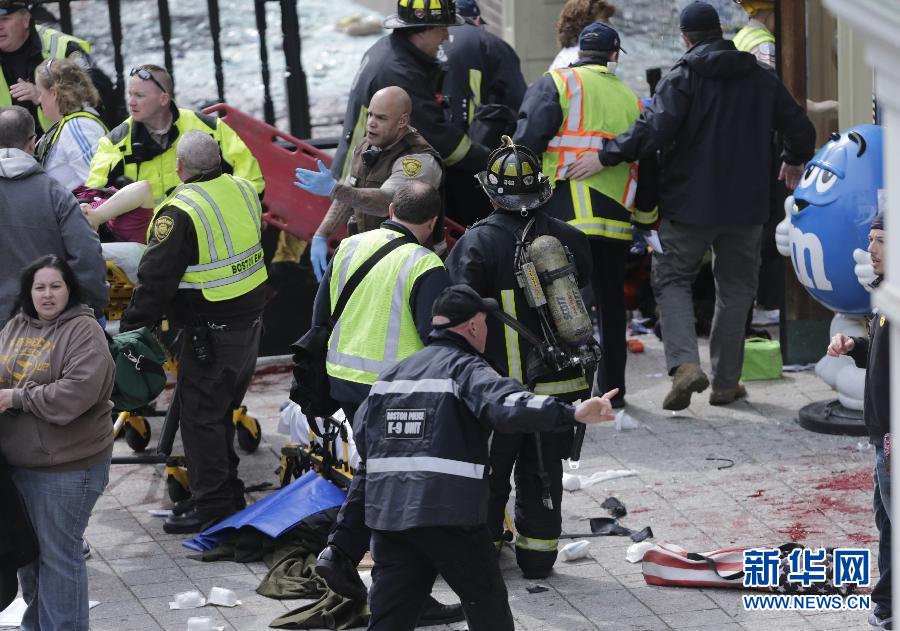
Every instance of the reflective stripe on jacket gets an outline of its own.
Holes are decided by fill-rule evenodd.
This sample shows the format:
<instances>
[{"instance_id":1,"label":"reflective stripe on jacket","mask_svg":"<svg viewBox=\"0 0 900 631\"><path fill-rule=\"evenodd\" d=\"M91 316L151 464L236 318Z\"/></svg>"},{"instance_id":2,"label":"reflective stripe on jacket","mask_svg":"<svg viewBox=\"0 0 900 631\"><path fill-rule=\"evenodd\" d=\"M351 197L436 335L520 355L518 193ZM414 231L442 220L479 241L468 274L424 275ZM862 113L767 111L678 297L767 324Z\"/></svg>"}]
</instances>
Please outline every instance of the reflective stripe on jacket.
<instances>
[{"instance_id":1,"label":"reflective stripe on jacket","mask_svg":"<svg viewBox=\"0 0 900 631\"><path fill-rule=\"evenodd\" d=\"M373 384L379 374L422 348L422 340L416 328L410 305L410 298L415 281L425 272L443 265L439 257L430 250L416 243L408 243L393 250L373 267L354 291L330 336L326 360L327 374L332 377L363 384ZM330 303L333 309L345 284L356 269L389 240L402 237L399 233L387 228L379 228L342 241L333 259L330 287Z\"/></svg>"},{"instance_id":2,"label":"reflective stripe on jacket","mask_svg":"<svg viewBox=\"0 0 900 631\"><path fill-rule=\"evenodd\" d=\"M150 230L161 230L156 224L156 215L163 208L169 206L177 207L190 217L197 235L198 263L187 267L178 288L201 290L205 299L214 302L231 299L245 294L262 284L267 278L261 242L261 206L258 196L248 181L224 174L214 179L181 185L156 209Z\"/></svg>"},{"instance_id":3,"label":"reflective stripe on jacket","mask_svg":"<svg viewBox=\"0 0 900 631\"><path fill-rule=\"evenodd\" d=\"M755 48L764 43L775 43L775 37L768 29L752 24L748 24L738 31L733 40L734 45L737 50L745 52L752 52Z\"/></svg>"}]
</instances>

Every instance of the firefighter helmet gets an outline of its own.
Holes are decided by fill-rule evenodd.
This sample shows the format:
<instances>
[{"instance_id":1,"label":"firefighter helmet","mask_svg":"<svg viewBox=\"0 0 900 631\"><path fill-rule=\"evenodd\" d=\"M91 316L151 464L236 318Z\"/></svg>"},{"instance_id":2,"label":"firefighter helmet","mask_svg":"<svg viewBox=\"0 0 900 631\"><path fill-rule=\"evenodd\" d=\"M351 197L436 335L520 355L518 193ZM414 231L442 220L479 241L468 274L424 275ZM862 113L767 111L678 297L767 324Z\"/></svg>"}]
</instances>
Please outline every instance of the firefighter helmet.
<instances>
[{"instance_id":1,"label":"firefighter helmet","mask_svg":"<svg viewBox=\"0 0 900 631\"><path fill-rule=\"evenodd\" d=\"M502 139L502 145L491 153L486 170L475 175L485 192L496 205L505 210L525 212L541 206L547 202L553 194L548 178L540 170L540 163L534 152L524 145L515 145L509 137L504 135Z\"/></svg>"},{"instance_id":2,"label":"firefighter helmet","mask_svg":"<svg viewBox=\"0 0 900 631\"><path fill-rule=\"evenodd\" d=\"M388 29L397 29L419 27L451 26L464 24L465 20L457 15L455 0L398 0L397 7L397 13L386 18L383 26Z\"/></svg>"}]
</instances>

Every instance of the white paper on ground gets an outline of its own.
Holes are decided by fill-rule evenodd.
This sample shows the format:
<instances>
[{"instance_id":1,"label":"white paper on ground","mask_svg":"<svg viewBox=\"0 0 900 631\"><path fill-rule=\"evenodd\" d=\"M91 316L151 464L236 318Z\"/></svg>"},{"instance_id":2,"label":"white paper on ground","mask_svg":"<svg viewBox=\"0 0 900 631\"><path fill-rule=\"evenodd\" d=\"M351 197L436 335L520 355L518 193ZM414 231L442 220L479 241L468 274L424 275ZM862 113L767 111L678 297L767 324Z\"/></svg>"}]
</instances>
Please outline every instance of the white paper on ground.
<instances>
[{"instance_id":1,"label":"white paper on ground","mask_svg":"<svg viewBox=\"0 0 900 631\"><path fill-rule=\"evenodd\" d=\"M617 431L636 429L640 427L640 423L635 419L626 413L625 409L621 409L616 412L614 422L614 426Z\"/></svg>"},{"instance_id":2,"label":"white paper on ground","mask_svg":"<svg viewBox=\"0 0 900 631\"><path fill-rule=\"evenodd\" d=\"M618 478L637 475L637 472L632 470L609 470L605 471L600 471L588 476L569 474L563 471L563 479L562 477L563 488L568 491L573 491L588 487L601 482Z\"/></svg>"},{"instance_id":3,"label":"white paper on ground","mask_svg":"<svg viewBox=\"0 0 900 631\"><path fill-rule=\"evenodd\" d=\"M187 621L187 631L224 631L224 626L216 626L211 618L207 617L190 617Z\"/></svg>"},{"instance_id":4,"label":"white paper on ground","mask_svg":"<svg viewBox=\"0 0 900 631\"><path fill-rule=\"evenodd\" d=\"M188 591L179 593L174 596L174 602L170 601L169 604L170 609L174 610L193 609L202 607L206 605L207 601L199 591L195 590Z\"/></svg>"},{"instance_id":5,"label":"white paper on ground","mask_svg":"<svg viewBox=\"0 0 900 631\"><path fill-rule=\"evenodd\" d=\"M5 628L16 628L20 627L27 606L25 602L22 598L16 598L7 608L0 613L0 627ZM100 604L100 601L89 601L89 608L93 608Z\"/></svg>"},{"instance_id":6,"label":"white paper on ground","mask_svg":"<svg viewBox=\"0 0 900 631\"><path fill-rule=\"evenodd\" d=\"M171 509L149 509L148 514L158 517L170 517L173 513Z\"/></svg>"},{"instance_id":7,"label":"white paper on ground","mask_svg":"<svg viewBox=\"0 0 900 631\"><path fill-rule=\"evenodd\" d=\"M243 603L236 597L235 591L228 589L215 586L211 588L207 601L208 604L229 607L234 607Z\"/></svg>"},{"instance_id":8,"label":"white paper on ground","mask_svg":"<svg viewBox=\"0 0 900 631\"><path fill-rule=\"evenodd\" d=\"M626 554L626 560L631 563L636 563L641 562L646 551L656 546L655 544L648 541L641 542L635 543L628 547Z\"/></svg>"},{"instance_id":9,"label":"white paper on ground","mask_svg":"<svg viewBox=\"0 0 900 631\"><path fill-rule=\"evenodd\" d=\"M661 244L661 242L658 235L658 231L654 230L651 230L646 238L651 247L653 251L663 255L663 250Z\"/></svg>"},{"instance_id":10,"label":"white paper on ground","mask_svg":"<svg viewBox=\"0 0 900 631\"><path fill-rule=\"evenodd\" d=\"M566 545L559 551L558 556L562 561L572 561L587 557L589 552L590 542L586 540L579 540Z\"/></svg>"}]
</instances>

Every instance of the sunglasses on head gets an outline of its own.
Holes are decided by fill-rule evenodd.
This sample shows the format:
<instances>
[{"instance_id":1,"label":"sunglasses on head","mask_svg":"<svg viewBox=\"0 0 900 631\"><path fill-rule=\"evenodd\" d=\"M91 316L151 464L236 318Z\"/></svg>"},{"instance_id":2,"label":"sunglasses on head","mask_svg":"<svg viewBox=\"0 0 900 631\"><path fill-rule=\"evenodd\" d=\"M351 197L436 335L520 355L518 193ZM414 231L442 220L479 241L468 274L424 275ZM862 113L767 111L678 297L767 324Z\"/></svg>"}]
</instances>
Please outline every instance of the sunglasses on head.
<instances>
[{"instance_id":1,"label":"sunglasses on head","mask_svg":"<svg viewBox=\"0 0 900 631\"><path fill-rule=\"evenodd\" d=\"M51 66L53 62L53 59L48 59L45 67L45 71L49 80L50 87L56 83L56 80L53 73L52 74Z\"/></svg>"},{"instance_id":2,"label":"sunglasses on head","mask_svg":"<svg viewBox=\"0 0 900 631\"><path fill-rule=\"evenodd\" d=\"M147 68L141 67L135 67L130 72L130 77L136 76L141 79L147 81L151 81L164 93L168 94L168 92L158 80L153 75Z\"/></svg>"}]
</instances>

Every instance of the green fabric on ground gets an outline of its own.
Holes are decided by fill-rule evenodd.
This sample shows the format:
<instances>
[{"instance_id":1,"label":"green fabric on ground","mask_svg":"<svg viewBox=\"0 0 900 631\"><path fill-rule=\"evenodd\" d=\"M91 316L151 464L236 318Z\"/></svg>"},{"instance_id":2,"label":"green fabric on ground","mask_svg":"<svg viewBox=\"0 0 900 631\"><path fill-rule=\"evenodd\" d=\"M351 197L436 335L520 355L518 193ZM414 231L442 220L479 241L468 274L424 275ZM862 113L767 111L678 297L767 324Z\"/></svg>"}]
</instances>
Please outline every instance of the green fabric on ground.
<instances>
[{"instance_id":1,"label":"green fabric on ground","mask_svg":"<svg viewBox=\"0 0 900 631\"><path fill-rule=\"evenodd\" d=\"M269 569L256 591L260 595L275 599L319 599L314 602L300 607L277 618L269 625L274 628L295 629L319 628L342 629L367 626L369 618L369 611L366 604L341 597L327 588L324 581L313 572L317 556L326 545L328 534L335 520L338 507L312 515L275 540L252 527L245 527L230 533L222 539L216 548L188 557L206 562L229 560L244 563L263 561Z\"/></svg>"}]
</instances>

